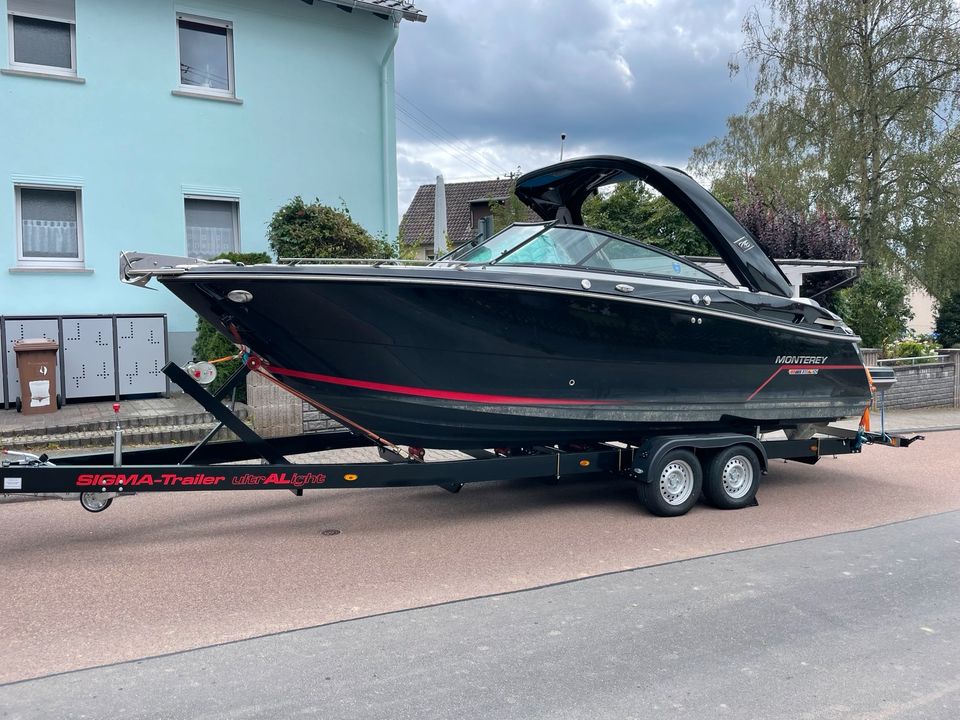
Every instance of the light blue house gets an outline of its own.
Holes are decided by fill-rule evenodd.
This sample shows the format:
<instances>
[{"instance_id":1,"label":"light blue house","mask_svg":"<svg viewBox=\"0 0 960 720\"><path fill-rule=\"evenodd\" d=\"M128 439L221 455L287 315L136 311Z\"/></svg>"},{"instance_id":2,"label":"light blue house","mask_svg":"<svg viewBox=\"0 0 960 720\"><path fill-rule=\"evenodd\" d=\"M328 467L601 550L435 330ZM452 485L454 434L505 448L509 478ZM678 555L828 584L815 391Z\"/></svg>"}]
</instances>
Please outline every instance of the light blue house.
<instances>
[{"instance_id":1,"label":"light blue house","mask_svg":"<svg viewBox=\"0 0 960 720\"><path fill-rule=\"evenodd\" d=\"M411 3L401 0L184 0L0 0L7 32L0 33L0 316L166 313L173 360L188 359L196 317L169 294L121 285L118 279L118 254L125 249L208 258L224 250L266 251L265 228L274 210L296 194L349 208L355 220L371 232L395 237L397 226L393 52L401 21L426 19Z\"/></svg>"}]
</instances>

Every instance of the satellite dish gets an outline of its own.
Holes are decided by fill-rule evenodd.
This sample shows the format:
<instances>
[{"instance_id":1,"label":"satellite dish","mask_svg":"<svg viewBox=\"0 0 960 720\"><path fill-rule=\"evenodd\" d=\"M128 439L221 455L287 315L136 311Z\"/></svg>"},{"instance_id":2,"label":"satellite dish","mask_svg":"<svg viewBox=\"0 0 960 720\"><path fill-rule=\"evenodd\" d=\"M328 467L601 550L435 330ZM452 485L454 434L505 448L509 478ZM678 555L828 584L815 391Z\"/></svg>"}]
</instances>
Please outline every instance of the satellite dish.
<instances>
[{"instance_id":1,"label":"satellite dish","mask_svg":"<svg viewBox=\"0 0 960 720\"><path fill-rule=\"evenodd\" d=\"M213 382L217 376L217 368L211 363L203 361L199 362L191 362L186 365L185 370L198 384L206 386Z\"/></svg>"}]
</instances>

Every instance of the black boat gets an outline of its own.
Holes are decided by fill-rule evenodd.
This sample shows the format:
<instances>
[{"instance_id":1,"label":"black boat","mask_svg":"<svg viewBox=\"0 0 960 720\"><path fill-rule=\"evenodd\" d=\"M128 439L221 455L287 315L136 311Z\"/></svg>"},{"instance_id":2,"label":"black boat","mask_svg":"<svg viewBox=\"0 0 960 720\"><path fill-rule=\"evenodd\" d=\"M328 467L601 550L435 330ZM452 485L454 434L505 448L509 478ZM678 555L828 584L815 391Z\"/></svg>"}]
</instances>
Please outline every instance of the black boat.
<instances>
[{"instance_id":1,"label":"black boat","mask_svg":"<svg viewBox=\"0 0 960 720\"><path fill-rule=\"evenodd\" d=\"M870 400L869 380L857 344L858 340L840 318L810 300L794 297L789 283L752 237L712 195L680 170L605 155L566 161L520 177L515 194L544 219L542 223L516 224L476 246L463 247L437 262L421 265L396 261L338 261L247 266L127 252L120 261L124 281L142 283L153 277L250 353L251 364L359 431L397 444L437 448L509 447L642 438L653 433L727 431L753 433L822 423L861 413ZM676 205L714 246L740 284L735 286L686 260L639 241L583 227L580 204L602 185L641 179Z\"/></svg>"}]
</instances>

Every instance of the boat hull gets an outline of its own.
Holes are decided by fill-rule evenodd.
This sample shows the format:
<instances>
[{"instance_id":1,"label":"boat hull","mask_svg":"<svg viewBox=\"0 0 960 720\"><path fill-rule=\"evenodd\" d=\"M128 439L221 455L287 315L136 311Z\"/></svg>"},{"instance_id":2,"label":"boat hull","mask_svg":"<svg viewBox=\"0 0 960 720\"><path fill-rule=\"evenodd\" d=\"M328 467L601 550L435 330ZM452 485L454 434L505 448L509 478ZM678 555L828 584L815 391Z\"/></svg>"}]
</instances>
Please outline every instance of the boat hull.
<instances>
[{"instance_id":1,"label":"boat hull","mask_svg":"<svg viewBox=\"0 0 960 720\"><path fill-rule=\"evenodd\" d=\"M250 347L283 383L373 433L395 443L440 448L495 447L640 438L653 432L774 429L858 414L869 401L869 385L858 350L849 337L804 331L750 316L580 290L574 287L518 286L505 280L436 273L434 277L391 271L366 274L291 272L282 282L246 267L193 278L190 273L161 279L181 299L222 330ZM241 305L225 298L234 290L244 290L253 297Z\"/></svg>"}]
</instances>

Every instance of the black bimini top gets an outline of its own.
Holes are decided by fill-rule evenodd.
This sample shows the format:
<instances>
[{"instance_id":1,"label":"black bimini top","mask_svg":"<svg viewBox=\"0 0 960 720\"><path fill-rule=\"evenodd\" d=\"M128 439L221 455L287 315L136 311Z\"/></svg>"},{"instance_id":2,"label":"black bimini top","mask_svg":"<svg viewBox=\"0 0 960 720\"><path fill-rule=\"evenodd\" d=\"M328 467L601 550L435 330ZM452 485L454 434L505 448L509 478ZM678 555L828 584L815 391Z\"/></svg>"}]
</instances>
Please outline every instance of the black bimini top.
<instances>
[{"instance_id":1,"label":"black bimini top","mask_svg":"<svg viewBox=\"0 0 960 720\"><path fill-rule=\"evenodd\" d=\"M756 240L726 209L715 197L683 171L615 156L592 156L563 162L525 174L518 179L515 190L517 197L545 220L566 224L583 225L581 205L598 188L609 184L639 180L645 182L678 207L699 229L743 285L754 291L762 291L785 297L792 297L791 285L781 271L759 246Z\"/></svg>"}]
</instances>

